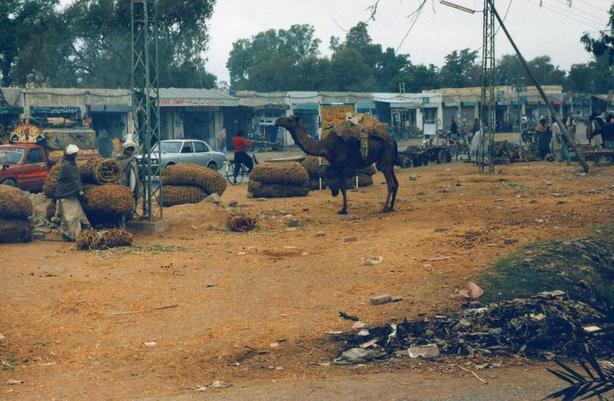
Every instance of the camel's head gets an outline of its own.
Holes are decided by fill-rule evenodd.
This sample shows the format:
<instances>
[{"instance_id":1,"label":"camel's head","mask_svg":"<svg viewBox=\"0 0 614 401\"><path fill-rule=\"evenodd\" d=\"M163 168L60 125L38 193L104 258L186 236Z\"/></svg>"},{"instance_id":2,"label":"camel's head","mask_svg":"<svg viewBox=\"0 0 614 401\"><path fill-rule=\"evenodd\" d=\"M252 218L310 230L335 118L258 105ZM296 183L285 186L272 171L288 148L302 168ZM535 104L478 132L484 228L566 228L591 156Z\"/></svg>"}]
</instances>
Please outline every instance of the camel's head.
<instances>
[{"instance_id":1,"label":"camel's head","mask_svg":"<svg viewBox=\"0 0 614 401\"><path fill-rule=\"evenodd\" d=\"M290 116L278 118L275 123L276 128L277 127L281 127L285 128L289 130L293 128L297 127L300 122L299 117L298 117L294 115L290 115Z\"/></svg>"}]
</instances>

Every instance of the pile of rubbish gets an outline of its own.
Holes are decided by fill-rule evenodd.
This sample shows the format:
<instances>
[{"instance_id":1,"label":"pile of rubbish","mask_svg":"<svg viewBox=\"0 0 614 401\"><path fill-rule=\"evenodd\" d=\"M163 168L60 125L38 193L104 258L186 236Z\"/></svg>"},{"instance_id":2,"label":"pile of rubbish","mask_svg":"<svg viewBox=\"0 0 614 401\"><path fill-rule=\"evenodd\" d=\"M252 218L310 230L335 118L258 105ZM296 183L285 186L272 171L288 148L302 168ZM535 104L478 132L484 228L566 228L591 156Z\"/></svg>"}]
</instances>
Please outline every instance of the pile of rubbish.
<instances>
[{"instance_id":1,"label":"pile of rubbish","mask_svg":"<svg viewBox=\"0 0 614 401\"><path fill-rule=\"evenodd\" d=\"M495 146L495 150L494 159L495 163L502 163L507 164L522 161L522 149L520 145L511 143L507 141L501 142L496 142Z\"/></svg>"},{"instance_id":2,"label":"pile of rubbish","mask_svg":"<svg viewBox=\"0 0 614 401\"><path fill-rule=\"evenodd\" d=\"M31 242L33 237L33 226L29 218L33 215L33 207L32 203L25 193L19 189L11 186L4 185L0 185L0 243L10 243Z\"/></svg>"},{"instance_id":3,"label":"pile of rubbish","mask_svg":"<svg viewBox=\"0 0 614 401\"><path fill-rule=\"evenodd\" d=\"M163 192L162 205L168 207L177 205L201 202L210 195L215 193L221 196L226 189L226 180L217 171L195 164L180 164L166 167L162 178L163 186Z\"/></svg>"},{"instance_id":4,"label":"pile of rubbish","mask_svg":"<svg viewBox=\"0 0 614 401\"><path fill-rule=\"evenodd\" d=\"M436 358L441 354L446 355L481 356L522 354L529 358L550 359L557 357L574 357L582 345L587 343L604 354L611 355L614 349L614 323L589 305L568 299L563 291L544 292L532 297L483 305L476 302L452 316L438 316L417 321L371 327L360 325L355 327L358 332L340 335L335 338L344 342L343 351L334 361L339 364L358 364L377 359L389 358L400 353L411 357Z\"/></svg>"},{"instance_id":5,"label":"pile of rubbish","mask_svg":"<svg viewBox=\"0 0 614 401\"><path fill-rule=\"evenodd\" d=\"M227 222L229 227L231 231L238 232L246 232L250 231L254 229L257 221L255 217L245 214L229 214Z\"/></svg>"},{"instance_id":6,"label":"pile of rubbish","mask_svg":"<svg viewBox=\"0 0 614 401\"><path fill-rule=\"evenodd\" d=\"M248 185L248 191L254 198L276 198L306 196L310 190L309 185L310 179L307 171L301 164L294 162L285 162L283 163L262 163L256 166L251 173Z\"/></svg>"}]
</instances>

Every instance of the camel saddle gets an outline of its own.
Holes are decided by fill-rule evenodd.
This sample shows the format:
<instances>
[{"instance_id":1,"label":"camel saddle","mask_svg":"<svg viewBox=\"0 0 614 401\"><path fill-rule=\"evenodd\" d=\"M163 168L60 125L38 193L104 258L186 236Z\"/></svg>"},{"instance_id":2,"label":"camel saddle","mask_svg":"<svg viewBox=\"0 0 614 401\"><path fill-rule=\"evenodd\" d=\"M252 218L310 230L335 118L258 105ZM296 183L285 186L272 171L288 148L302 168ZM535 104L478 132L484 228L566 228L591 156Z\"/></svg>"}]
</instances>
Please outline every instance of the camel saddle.
<instances>
[{"instance_id":1,"label":"camel saddle","mask_svg":"<svg viewBox=\"0 0 614 401\"><path fill-rule=\"evenodd\" d=\"M340 122L333 126L333 132L345 141L358 140L360 143L361 155L363 159L367 160L369 147L368 142L369 137L373 137L378 138L390 143L394 142L388 134L388 125L382 123L367 115L363 115L363 116Z\"/></svg>"}]
</instances>

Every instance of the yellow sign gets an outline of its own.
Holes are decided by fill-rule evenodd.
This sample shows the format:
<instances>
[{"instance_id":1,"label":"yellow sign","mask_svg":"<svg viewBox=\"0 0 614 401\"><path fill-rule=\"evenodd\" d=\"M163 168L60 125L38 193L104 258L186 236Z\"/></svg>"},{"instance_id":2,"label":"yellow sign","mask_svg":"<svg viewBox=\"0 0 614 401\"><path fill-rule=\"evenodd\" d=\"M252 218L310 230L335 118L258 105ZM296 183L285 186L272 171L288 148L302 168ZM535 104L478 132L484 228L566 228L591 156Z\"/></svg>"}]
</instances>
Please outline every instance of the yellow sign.
<instances>
[{"instance_id":1,"label":"yellow sign","mask_svg":"<svg viewBox=\"0 0 614 401\"><path fill-rule=\"evenodd\" d=\"M24 123L19 125L11 132L10 137L11 142L16 143L16 142L29 143L35 143L43 138L43 132L41 128L35 125L28 123Z\"/></svg>"},{"instance_id":2,"label":"yellow sign","mask_svg":"<svg viewBox=\"0 0 614 401\"><path fill-rule=\"evenodd\" d=\"M346 121L353 115L354 111L354 107L350 105L335 105L331 106L321 106L322 128L322 138L325 138L330 132L333 127L338 124Z\"/></svg>"}]
</instances>

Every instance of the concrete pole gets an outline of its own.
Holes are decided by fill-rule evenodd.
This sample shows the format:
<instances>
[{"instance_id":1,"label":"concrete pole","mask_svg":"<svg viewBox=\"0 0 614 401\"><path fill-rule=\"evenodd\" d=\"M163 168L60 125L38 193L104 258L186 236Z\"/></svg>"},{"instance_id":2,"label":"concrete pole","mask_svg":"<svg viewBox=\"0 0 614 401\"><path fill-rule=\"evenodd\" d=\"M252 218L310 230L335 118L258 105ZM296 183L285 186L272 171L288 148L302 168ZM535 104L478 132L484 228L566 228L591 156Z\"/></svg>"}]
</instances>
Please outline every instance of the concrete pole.
<instances>
[{"instance_id":1,"label":"concrete pole","mask_svg":"<svg viewBox=\"0 0 614 401\"><path fill-rule=\"evenodd\" d=\"M502 19L495 8L493 0L486 0L491 6L494 14L500 25L518 56L526 71L552 115L559 126L567 141L571 145L580 165L581 165L585 173L589 173L589 167L583 155L572 138L567 129L556 112L551 102L534 76L522 54L513 40Z\"/></svg>"}]
</instances>

